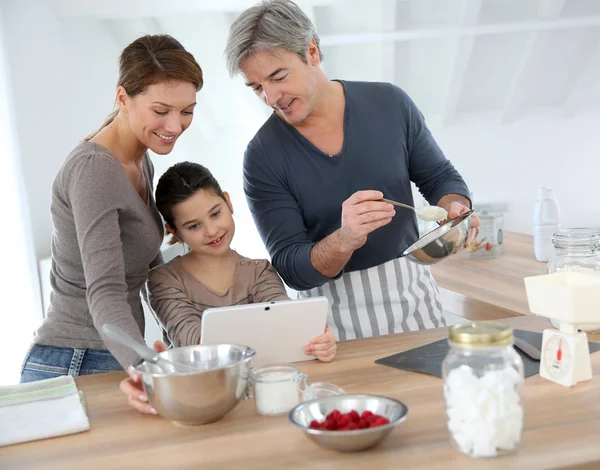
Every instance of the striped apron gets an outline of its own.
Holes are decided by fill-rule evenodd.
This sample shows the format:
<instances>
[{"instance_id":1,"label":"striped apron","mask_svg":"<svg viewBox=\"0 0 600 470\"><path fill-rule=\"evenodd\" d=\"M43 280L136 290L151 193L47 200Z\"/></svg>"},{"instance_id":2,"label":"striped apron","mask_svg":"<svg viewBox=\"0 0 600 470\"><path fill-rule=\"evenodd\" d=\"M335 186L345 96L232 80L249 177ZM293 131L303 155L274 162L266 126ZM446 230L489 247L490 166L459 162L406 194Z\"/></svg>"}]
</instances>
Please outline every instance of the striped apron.
<instances>
[{"instance_id":1,"label":"striped apron","mask_svg":"<svg viewBox=\"0 0 600 470\"><path fill-rule=\"evenodd\" d=\"M416 264L404 258L398 258L377 266L359 271L345 273L338 279L332 280L319 287L299 292L299 298L325 296L329 301L328 326L339 341L445 326L438 287L430 272L429 267Z\"/></svg>"}]
</instances>

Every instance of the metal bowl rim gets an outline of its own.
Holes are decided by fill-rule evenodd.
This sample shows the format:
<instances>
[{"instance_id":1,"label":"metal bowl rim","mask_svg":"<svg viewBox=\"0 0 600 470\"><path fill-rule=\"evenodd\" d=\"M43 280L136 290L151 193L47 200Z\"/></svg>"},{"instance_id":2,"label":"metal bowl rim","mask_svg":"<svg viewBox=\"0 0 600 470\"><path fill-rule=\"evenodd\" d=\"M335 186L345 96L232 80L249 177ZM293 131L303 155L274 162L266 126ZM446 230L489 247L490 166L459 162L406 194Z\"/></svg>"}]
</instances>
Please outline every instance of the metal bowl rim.
<instances>
[{"instance_id":1,"label":"metal bowl rim","mask_svg":"<svg viewBox=\"0 0 600 470\"><path fill-rule=\"evenodd\" d=\"M453 219L449 220L446 224L438 226L433 230L425 234L404 250L401 256L403 257L412 255L414 252L422 249L430 243L444 236L449 233L470 217L474 212L474 210L469 210L469 211L459 215ZM434 238L423 246L417 246L417 245L421 239L435 232L440 231L448 224L458 220L458 219L462 219L449 229L440 235Z\"/></svg>"},{"instance_id":2,"label":"metal bowl rim","mask_svg":"<svg viewBox=\"0 0 600 470\"><path fill-rule=\"evenodd\" d=\"M186 376L197 375L221 370L225 370L248 362L253 359L256 354L254 349L247 346L236 344L222 343L223 344L189 345L171 349L189 349L206 346L208 347L215 346L230 346L241 349L246 351L247 355L244 359L238 362L230 364L226 366L212 369L186 372L170 373L156 373L138 370L140 365L146 361L142 357L132 365L135 372L139 374L149 374L154 378L170 376ZM162 351L159 355L170 350L168 348L166 351Z\"/></svg>"},{"instance_id":3,"label":"metal bowl rim","mask_svg":"<svg viewBox=\"0 0 600 470\"><path fill-rule=\"evenodd\" d=\"M398 418L385 425L374 428L361 429L346 432L352 432L352 436L368 434L376 432L390 429L405 421L408 415L409 410L406 404L394 398L381 395L371 394L345 394L334 397L339 398L376 398L388 400L394 402L399 405L404 409L404 413ZM288 419L293 425L310 434L319 436L344 435L344 432L329 430L317 430L306 427L296 422L292 417L297 410L302 407L313 403L323 401L333 397L323 397L306 401L294 407L288 414Z\"/></svg>"}]
</instances>

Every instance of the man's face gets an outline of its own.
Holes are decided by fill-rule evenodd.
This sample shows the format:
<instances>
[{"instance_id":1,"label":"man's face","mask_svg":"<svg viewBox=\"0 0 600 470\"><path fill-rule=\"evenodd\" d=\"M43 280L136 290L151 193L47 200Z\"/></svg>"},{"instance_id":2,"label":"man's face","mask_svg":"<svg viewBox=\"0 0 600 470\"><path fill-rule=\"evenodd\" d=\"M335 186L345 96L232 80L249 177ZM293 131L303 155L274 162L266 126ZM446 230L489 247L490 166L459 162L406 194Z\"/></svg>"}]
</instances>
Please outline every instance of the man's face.
<instances>
[{"instance_id":1,"label":"man's face","mask_svg":"<svg viewBox=\"0 0 600 470\"><path fill-rule=\"evenodd\" d=\"M245 60L241 67L241 71L246 83L265 103L276 111L278 115L292 125L301 123L314 109L317 97L317 80L316 69L320 61L316 44L312 43L308 46L306 55L308 63L306 63L296 54L280 48L256 52Z\"/></svg>"}]
</instances>

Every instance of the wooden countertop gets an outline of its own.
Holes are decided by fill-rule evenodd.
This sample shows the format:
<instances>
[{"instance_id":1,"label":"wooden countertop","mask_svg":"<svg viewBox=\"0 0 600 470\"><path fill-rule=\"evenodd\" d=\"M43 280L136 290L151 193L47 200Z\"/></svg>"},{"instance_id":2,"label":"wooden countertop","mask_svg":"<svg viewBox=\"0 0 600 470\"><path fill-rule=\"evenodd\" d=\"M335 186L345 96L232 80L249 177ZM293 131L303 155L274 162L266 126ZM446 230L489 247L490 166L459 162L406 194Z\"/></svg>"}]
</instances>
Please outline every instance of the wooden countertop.
<instances>
[{"instance_id":1,"label":"wooden countertop","mask_svg":"<svg viewBox=\"0 0 600 470\"><path fill-rule=\"evenodd\" d=\"M496 259L468 259L465 250L432 266L431 270L443 294L448 291L513 311L523 315L530 315L523 278L529 276L546 274L546 263L538 262L535 258L533 248L533 236L512 232L504 232L505 254ZM444 308L446 308L446 298L442 297Z\"/></svg>"},{"instance_id":2,"label":"wooden countertop","mask_svg":"<svg viewBox=\"0 0 600 470\"><path fill-rule=\"evenodd\" d=\"M204 426L181 428L160 417L140 415L129 408L118 387L122 372L77 378L77 383L85 394L92 430L86 433L0 448L0 468L48 470L89 469L228 469L363 469L367 470L409 468L428 469L499 469L600 468L600 354L591 354L595 378L569 389L547 381L537 375L527 378L524 386L525 424L521 448L516 454L497 459L475 460L461 455L451 447L446 426L441 378L375 365L375 359L441 339L447 335L447 329L437 329L340 343L337 358L331 365L313 362L299 364L301 370L309 375L309 381L330 381L350 392L382 394L404 401L410 410L407 420L394 429L387 439L376 448L360 453L342 454L320 448L309 440L283 417L268 418L257 415L252 400L244 401L219 422ZM547 326L547 320L531 315L502 320L517 328L540 330Z\"/></svg>"}]
</instances>

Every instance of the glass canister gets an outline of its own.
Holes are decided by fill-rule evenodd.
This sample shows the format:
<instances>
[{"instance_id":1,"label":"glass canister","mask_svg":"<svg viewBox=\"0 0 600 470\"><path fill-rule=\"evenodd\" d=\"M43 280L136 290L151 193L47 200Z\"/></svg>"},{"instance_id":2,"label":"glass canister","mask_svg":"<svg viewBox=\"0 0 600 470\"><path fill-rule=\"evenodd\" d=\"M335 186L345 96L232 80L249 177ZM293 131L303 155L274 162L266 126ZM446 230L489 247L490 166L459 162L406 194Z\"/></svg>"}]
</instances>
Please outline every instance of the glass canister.
<instances>
[{"instance_id":1,"label":"glass canister","mask_svg":"<svg viewBox=\"0 0 600 470\"><path fill-rule=\"evenodd\" d=\"M592 274L600 276L600 228L568 228L558 230L553 237L553 243L555 251L554 255L547 264L547 273L550 274L555 272L568 271L575 271ZM596 333L600 332L600 308L598 311L598 324L580 325L580 329L589 333ZM551 320L552 325L556 328L559 328L558 322Z\"/></svg>"},{"instance_id":2,"label":"glass canister","mask_svg":"<svg viewBox=\"0 0 600 470\"><path fill-rule=\"evenodd\" d=\"M247 394L247 398L254 398L257 412L264 416L275 416L287 413L300 402L300 393L303 401L307 401L320 398L345 394L343 389L333 384L324 382L317 382L307 385L307 375L300 372L296 366L281 364L277 365L268 365L251 369L250 378L254 391Z\"/></svg>"},{"instance_id":3,"label":"glass canister","mask_svg":"<svg viewBox=\"0 0 600 470\"><path fill-rule=\"evenodd\" d=\"M299 372L298 368L292 365L270 365L257 368L251 370L250 375L254 391L253 395L256 407L258 413L265 416L275 416L287 413L300 402L300 392L306 388L307 375Z\"/></svg>"},{"instance_id":4,"label":"glass canister","mask_svg":"<svg viewBox=\"0 0 600 470\"><path fill-rule=\"evenodd\" d=\"M451 327L449 340L450 350L443 362L442 367L447 424L453 446L462 453L473 458L494 457L514 452L520 444L524 417L523 403L521 393L524 377L524 372L522 359L513 347L513 330L501 324L490 322L467 322Z\"/></svg>"}]
</instances>

